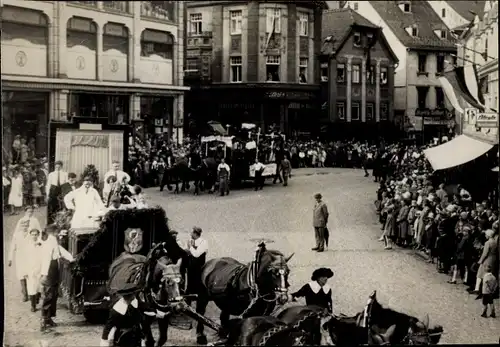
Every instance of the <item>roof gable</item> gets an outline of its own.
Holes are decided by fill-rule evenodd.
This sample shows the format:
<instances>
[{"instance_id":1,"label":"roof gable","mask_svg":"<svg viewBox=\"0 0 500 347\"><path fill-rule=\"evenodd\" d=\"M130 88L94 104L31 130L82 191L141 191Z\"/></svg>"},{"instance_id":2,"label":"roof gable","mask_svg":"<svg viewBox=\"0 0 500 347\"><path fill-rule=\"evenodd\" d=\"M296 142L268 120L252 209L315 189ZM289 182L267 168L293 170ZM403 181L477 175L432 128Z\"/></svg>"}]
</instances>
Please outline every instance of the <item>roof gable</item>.
<instances>
[{"instance_id":1,"label":"roof gable","mask_svg":"<svg viewBox=\"0 0 500 347\"><path fill-rule=\"evenodd\" d=\"M447 4L463 18L469 21L473 20L475 16L474 13L482 17L485 6L486 1L461 1L454 0L450 1L447 1Z\"/></svg>"},{"instance_id":2,"label":"roof gable","mask_svg":"<svg viewBox=\"0 0 500 347\"><path fill-rule=\"evenodd\" d=\"M333 38L332 45L333 43L333 50L335 50L348 38L353 26L365 27L375 29L380 28L348 7L343 9L336 9L323 11L322 22L322 39L324 40L331 35Z\"/></svg>"},{"instance_id":3,"label":"roof gable","mask_svg":"<svg viewBox=\"0 0 500 347\"><path fill-rule=\"evenodd\" d=\"M411 12L407 13L403 12L398 6L398 1L369 1L372 6L387 24L389 28L405 47L419 49L456 50L455 40L440 18L426 1L411 1ZM417 27L418 35L413 38L406 29L410 27ZM436 35L435 30L445 30L447 39L441 39Z\"/></svg>"}]
</instances>

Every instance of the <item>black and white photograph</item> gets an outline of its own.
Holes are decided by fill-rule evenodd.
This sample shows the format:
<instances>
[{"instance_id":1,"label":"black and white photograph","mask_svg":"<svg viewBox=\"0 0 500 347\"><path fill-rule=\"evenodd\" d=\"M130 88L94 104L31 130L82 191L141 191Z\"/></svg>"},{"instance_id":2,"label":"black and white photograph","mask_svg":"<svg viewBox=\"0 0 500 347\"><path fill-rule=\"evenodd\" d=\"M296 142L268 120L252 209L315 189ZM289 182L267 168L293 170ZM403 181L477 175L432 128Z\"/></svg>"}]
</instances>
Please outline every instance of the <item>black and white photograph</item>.
<instances>
[{"instance_id":1,"label":"black and white photograph","mask_svg":"<svg viewBox=\"0 0 500 347\"><path fill-rule=\"evenodd\" d=\"M319 346L478 344L500 344L500 230L498 1L377 0L351 1L282 0L182 1L64 1L4 0L0 1L2 122L4 346L85 347L238 346Z\"/></svg>"}]
</instances>

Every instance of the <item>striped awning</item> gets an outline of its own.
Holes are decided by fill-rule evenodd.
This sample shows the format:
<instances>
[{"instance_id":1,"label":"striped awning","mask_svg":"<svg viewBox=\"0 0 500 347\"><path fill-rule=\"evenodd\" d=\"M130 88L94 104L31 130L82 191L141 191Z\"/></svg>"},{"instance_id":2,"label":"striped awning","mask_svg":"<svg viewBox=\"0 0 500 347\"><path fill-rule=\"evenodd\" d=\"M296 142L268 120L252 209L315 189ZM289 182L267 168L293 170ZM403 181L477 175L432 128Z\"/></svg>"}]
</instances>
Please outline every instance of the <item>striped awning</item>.
<instances>
[{"instance_id":1,"label":"striped awning","mask_svg":"<svg viewBox=\"0 0 500 347\"><path fill-rule=\"evenodd\" d=\"M484 100L479 85L477 77L477 72L474 66L468 67L457 67L450 71L444 73L444 76L440 77L439 80L448 99L457 110L464 112L458 100L462 99L473 107L483 112L485 111Z\"/></svg>"}]
</instances>

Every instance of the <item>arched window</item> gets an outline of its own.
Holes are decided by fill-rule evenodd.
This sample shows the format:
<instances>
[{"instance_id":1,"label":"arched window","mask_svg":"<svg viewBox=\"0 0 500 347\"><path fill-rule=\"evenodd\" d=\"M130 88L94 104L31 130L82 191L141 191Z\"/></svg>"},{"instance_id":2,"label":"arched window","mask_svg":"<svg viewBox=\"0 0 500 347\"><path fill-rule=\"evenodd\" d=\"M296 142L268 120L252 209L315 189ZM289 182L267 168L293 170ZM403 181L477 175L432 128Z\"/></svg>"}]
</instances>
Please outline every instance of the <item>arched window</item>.
<instances>
[{"instance_id":1,"label":"arched window","mask_svg":"<svg viewBox=\"0 0 500 347\"><path fill-rule=\"evenodd\" d=\"M73 17L68 20L67 27L67 48L71 48L78 45L86 47L91 50L96 51L97 43L97 27L95 23L90 19L77 17Z\"/></svg>"},{"instance_id":2,"label":"arched window","mask_svg":"<svg viewBox=\"0 0 500 347\"><path fill-rule=\"evenodd\" d=\"M141 39L141 56L146 57L153 55L157 55L162 57L165 59L173 60L174 42L173 36L170 33L166 32L148 29L146 29L142 32Z\"/></svg>"}]
</instances>

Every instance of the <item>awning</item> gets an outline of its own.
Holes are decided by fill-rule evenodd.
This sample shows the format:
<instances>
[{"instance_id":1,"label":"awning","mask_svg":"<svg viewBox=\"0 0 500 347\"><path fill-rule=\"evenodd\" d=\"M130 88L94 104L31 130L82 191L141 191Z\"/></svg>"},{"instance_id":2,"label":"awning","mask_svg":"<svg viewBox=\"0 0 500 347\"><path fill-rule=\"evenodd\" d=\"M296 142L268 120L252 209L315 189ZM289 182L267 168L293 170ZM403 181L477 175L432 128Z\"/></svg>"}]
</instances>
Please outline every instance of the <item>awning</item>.
<instances>
[{"instance_id":1,"label":"awning","mask_svg":"<svg viewBox=\"0 0 500 347\"><path fill-rule=\"evenodd\" d=\"M491 149L493 145L474 139L465 135L460 135L450 141L438 146L425 150L424 151L425 156L432 166L434 170L440 170L462 165L475 159L484 154Z\"/></svg>"},{"instance_id":2,"label":"awning","mask_svg":"<svg viewBox=\"0 0 500 347\"><path fill-rule=\"evenodd\" d=\"M491 170L491 171L498 172L499 172L499 166L496 167Z\"/></svg>"},{"instance_id":3,"label":"awning","mask_svg":"<svg viewBox=\"0 0 500 347\"><path fill-rule=\"evenodd\" d=\"M214 133L218 135L227 135L227 131L226 130L219 122L213 121L209 121L207 124Z\"/></svg>"}]
</instances>

